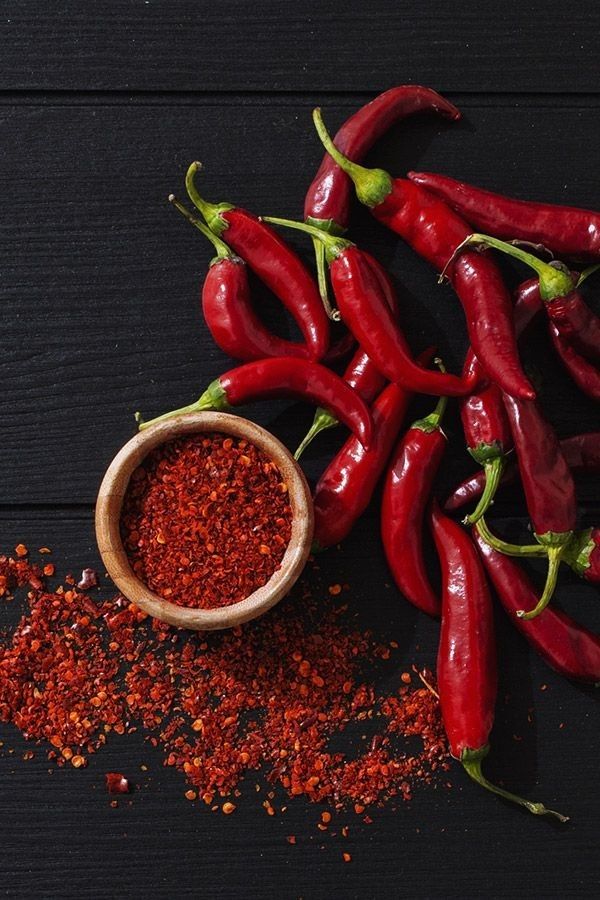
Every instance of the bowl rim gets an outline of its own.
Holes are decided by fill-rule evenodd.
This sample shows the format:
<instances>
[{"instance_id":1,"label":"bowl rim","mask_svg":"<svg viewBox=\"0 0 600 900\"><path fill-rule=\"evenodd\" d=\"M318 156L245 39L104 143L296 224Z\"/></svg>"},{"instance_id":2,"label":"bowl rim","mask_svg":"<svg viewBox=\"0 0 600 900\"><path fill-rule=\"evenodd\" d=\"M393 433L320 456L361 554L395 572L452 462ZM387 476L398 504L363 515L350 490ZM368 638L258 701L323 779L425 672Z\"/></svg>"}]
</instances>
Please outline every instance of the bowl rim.
<instances>
[{"instance_id":1,"label":"bowl rim","mask_svg":"<svg viewBox=\"0 0 600 900\"><path fill-rule=\"evenodd\" d=\"M288 449L266 429L243 417L223 412L204 411L177 415L138 432L117 453L106 470L98 492L95 513L96 540L106 571L122 594L141 609L156 618L176 626L197 630L217 630L236 626L257 617L271 608L287 594L301 573L310 554L314 528L314 515L311 492L302 470ZM287 485L292 513L291 537L279 567L267 583L242 600L228 606L211 609L199 609L181 606L161 597L145 585L132 570L120 534L120 523L123 500L132 474L153 448L185 435L205 432L216 432L246 439L260 449L276 463Z\"/></svg>"}]
</instances>

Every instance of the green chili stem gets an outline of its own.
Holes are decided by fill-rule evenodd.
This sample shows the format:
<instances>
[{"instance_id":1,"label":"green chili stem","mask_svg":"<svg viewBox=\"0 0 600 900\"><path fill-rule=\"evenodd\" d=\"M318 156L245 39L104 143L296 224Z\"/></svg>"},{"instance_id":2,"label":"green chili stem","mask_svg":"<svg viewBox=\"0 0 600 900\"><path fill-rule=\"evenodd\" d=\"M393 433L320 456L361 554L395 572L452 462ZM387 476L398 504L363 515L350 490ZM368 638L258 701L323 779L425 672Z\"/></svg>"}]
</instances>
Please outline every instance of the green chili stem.
<instances>
[{"instance_id":1,"label":"green chili stem","mask_svg":"<svg viewBox=\"0 0 600 900\"><path fill-rule=\"evenodd\" d=\"M542 594L536 605L532 610L526 611L521 609L516 612L517 616L525 620L530 620L538 616L546 607L550 601L554 593L561 561L564 554L565 546L548 546L546 549L548 560L548 567L545 586Z\"/></svg>"},{"instance_id":2,"label":"green chili stem","mask_svg":"<svg viewBox=\"0 0 600 900\"><path fill-rule=\"evenodd\" d=\"M531 545L517 545L503 541L491 533L483 516L476 522L476 527L483 540L490 546L497 551L506 555L518 557L531 557L544 558L548 556L546 548L539 544Z\"/></svg>"},{"instance_id":3,"label":"green chili stem","mask_svg":"<svg viewBox=\"0 0 600 900\"><path fill-rule=\"evenodd\" d=\"M320 407L316 410L313 422L309 430L299 445L294 454L294 459L298 460L309 445L320 432L333 427L340 423L331 413Z\"/></svg>"},{"instance_id":4,"label":"green chili stem","mask_svg":"<svg viewBox=\"0 0 600 900\"><path fill-rule=\"evenodd\" d=\"M273 224L301 231L309 235L324 245L327 262L330 262L346 249L355 246L354 243L344 238L324 232L320 229L308 224L284 218L267 216L262 216L260 220Z\"/></svg>"},{"instance_id":5,"label":"green chili stem","mask_svg":"<svg viewBox=\"0 0 600 900\"><path fill-rule=\"evenodd\" d=\"M169 202L174 206L189 223L199 230L213 245L217 253L217 258L231 258L233 255L228 245L209 229L200 219L195 216L171 193L168 198Z\"/></svg>"},{"instance_id":6,"label":"green chili stem","mask_svg":"<svg viewBox=\"0 0 600 900\"><path fill-rule=\"evenodd\" d=\"M188 196L201 213L211 231L220 236L227 227L227 223L222 218L222 213L232 209L232 204L223 203L217 204L211 203L202 198L195 185L195 175L202 166L201 162L195 161L190 165L186 174L185 181Z\"/></svg>"},{"instance_id":7,"label":"green chili stem","mask_svg":"<svg viewBox=\"0 0 600 900\"><path fill-rule=\"evenodd\" d=\"M461 762L468 775L478 784L487 790L507 800L523 807L536 816L547 815L553 816L563 823L570 821L568 817L546 807L542 803L529 801L498 786L489 781L482 772L482 762L489 750L489 746L476 750L465 749L461 756Z\"/></svg>"},{"instance_id":8,"label":"green chili stem","mask_svg":"<svg viewBox=\"0 0 600 900\"><path fill-rule=\"evenodd\" d=\"M485 483L484 489L474 511L463 519L463 524L468 525L472 525L478 522L485 514L492 503L505 469L506 461L504 456L501 455L491 460L484 463Z\"/></svg>"},{"instance_id":9,"label":"green chili stem","mask_svg":"<svg viewBox=\"0 0 600 900\"><path fill-rule=\"evenodd\" d=\"M333 321L340 321L340 311L333 307L330 301L327 282L326 263L326 248L324 243L313 236L312 238L315 255L319 293L326 312L329 318Z\"/></svg>"},{"instance_id":10,"label":"green chili stem","mask_svg":"<svg viewBox=\"0 0 600 900\"><path fill-rule=\"evenodd\" d=\"M145 430L151 426L176 416L188 413L194 413L212 410L228 410L229 406L225 392L220 383L219 379L215 379L207 388L197 401L188 405L168 412L148 421L144 421L139 411L135 415L139 430Z\"/></svg>"}]
</instances>

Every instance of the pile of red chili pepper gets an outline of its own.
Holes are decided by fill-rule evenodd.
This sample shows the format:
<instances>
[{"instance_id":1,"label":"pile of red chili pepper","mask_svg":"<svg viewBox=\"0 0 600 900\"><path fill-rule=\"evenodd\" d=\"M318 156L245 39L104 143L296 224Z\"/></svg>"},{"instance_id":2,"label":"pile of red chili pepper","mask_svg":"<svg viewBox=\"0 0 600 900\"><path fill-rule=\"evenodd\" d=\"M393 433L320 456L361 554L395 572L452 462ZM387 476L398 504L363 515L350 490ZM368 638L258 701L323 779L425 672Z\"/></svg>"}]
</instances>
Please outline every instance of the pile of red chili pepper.
<instances>
[{"instance_id":1,"label":"pile of red chili pepper","mask_svg":"<svg viewBox=\"0 0 600 900\"><path fill-rule=\"evenodd\" d=\"M206 608L222 607L242 600L267 582L280 564L291 536L291 514L286 485L276 464L249 441L220 434L202 434L179 439L156 447L133 473L124 499L121 522L123 542L134 572L149 587L165 599L182 606Z\"/></svg>"},{"instance_id":2,"label":"pile of red chili pepper","mask_svg":"<svg viewBox=\"0 0 600 900\"><path fill-rule=\"evenodd\" d=\"M318 576L298 584L284 606L261 620L222 633L185 632L150 618L120 595L105 600L77 586L72 577L54 590L45 587L44 567L28 561L28 549L19 544L17 557L0 556L0 597L8 598L17 587L27 587L28 608L14 630L0 641L0 721L15 725L27 739L50 743L49 758L59 764L82 768L114 733L128 734L141 729L149 742L163 753L164 765L181 770L189 784L184 796L227 814L233 812L245 781L270 816L280 811L288 796L301 796L339 810L351 808L362 818L366 807L393 799L410 800L417 785L435 782L449 769L448 752L437 699L427 674L403 672L394 660L398 644L383 644L351 623L346 598L348 586L316 587ZM335 737L353 726L364 733L353 756L335 750ZM107 773L107 787L110 793L126 793L128 780L118 773ZM378 691L373 676L386 679L385 693ZM361 672L368 664L370 679L365 681ZM394 665L396 688L389 689ZM323 823L331 821L331 813L323 813ZM84 577L79 584L98 582Z\"/></svg>"},{"instance_id":3,"label":"pile of red chili pepper","mask_svg":"<svg viewBox=\"0 0 600 900\"><path fill-rule=\"evenodd\" d=\"M343 423L353 432L314 486L315 552L344 540L365 509L380 478L384 481L381 527L386 556L400 592L421 611L442 618L437 669L442 716L452 752L472 778L490 790L541 815L552 811L488 783L482 771L496 701L496 655L490 582L514 624L550 664L568 677L594 683L600 681L600 638L549 605L562 563L569 565L591 584L600 581L600 528L579 529L574 476L579 471L600 472L600 431L587 432L560 441L544 413L525 370L523 334L544 318L558 359L575 384L590 398L600 399L600 321L581 294L581 285L600 264L600 212L509 199L441 176L412 172L400 178L361 165L362 158L393 123L423 110L458 120L460 111L430 88L410 85L391 88L351 116L331 139L318 108L312 118L326 153L306 196L303 223L253 214L232 204L206 202L196 187L200 163L192 163L186 177L187 193L201 216L193 215L172 195L170 201L217 249L202 288L203 316L218 346L244 363L214 380L197 401L183 410L223 409L284 394L318 405L313 426L296 453L297 458L319 431ZM461 373L449 373L429 348L416 357L401 327L401 302L386 271L376 259L344 236L350 223L352 192L377 220L397 234L451 286L463 308L470 344ZM467 450L483 470L457 487L442 509L435 499L435 478L447 449L442 417L449 398L458 398ZM501 484L520 477L535 544L513 545L494 533L485 517ZM249 267L295 318L305 342L287 343L272 334L254 310L246 278ZM295 227L311 238L316 254L316 279L273 226ZM496 254L508 254L535 273L512 294ZM403 417L414 393L432 394L432 412L405 430ZM539 593L513 557L547 559L547 580ZM428 532L435 542L441 570L441 588L432 581L423 555ZM475 503L462 528L446 514L469 502ZM329 368L351 345L354 353L341 377ZM331 344L332 321L340 321L348 332Z\"/></svg>"}]
</instances>

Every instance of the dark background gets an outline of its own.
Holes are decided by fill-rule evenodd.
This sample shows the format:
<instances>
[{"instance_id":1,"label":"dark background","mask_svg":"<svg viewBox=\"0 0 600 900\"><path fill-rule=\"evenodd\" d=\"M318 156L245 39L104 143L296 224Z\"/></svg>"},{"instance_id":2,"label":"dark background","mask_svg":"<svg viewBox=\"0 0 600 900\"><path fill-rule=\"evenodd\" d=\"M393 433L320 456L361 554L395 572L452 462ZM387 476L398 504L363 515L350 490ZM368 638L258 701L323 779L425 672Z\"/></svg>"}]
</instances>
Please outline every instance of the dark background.
<instances>
[{"instance_id":1,"label":"dark background","mask_svg":"<svg viewBox=\"0 0 600 900\"><path fill-rule=\"evenodd\" d=\"M520 196L600 208L597 147L599 134L598 3L586 0L566 10L557 2L459 4L444 2L193 2L189 0L116 0L94 3L5 1L0 7L1 237L0 422L0 553L23 541L33 548L49 544L59 573L98 564L92 525L95 493L110 458L134 432L133 410L152 414L191 401L228 362L212 344L198 312L198 285L212 251L166 206L169 191L183 192L184 169L194 157L206 163L201 183L208 199L232 201L259 212L300 217L304 190L321 156L309 113L318 102L332 128L373 95L397 83L420 82L434 86L462 108L464 121L452 127L426 116L396 126L371 158L398 174L409 168L438 170ZM555 827L485 794L453 768L453 790L418 788L410 805L375 812L370 827L349 813L351 840L343 843L317 832L318 808L292 801L285 816L271 818L251 799L226 818L183 800L184 783L139 736L111 740L85 770L48 770L43 747L27 764L20 759L28 747L12 729L2 728L0 815L2 823L0 892L12 897L440 897L587 896L598 891L598 709L592 693L565 682L543 664L499 615L498 625L502 680L490 775L573 816L568 828ZM342 549L322 556L323 581L349 580L352 608L384 638L402 640L404 663L434 664L437 626L414 613L391 586L379 543L375 503ZM456 371L467 343L458 302L429 269L363 212L357 210L352 234L391 267L401 292L404 324L415 351L434 341ZM598 412L564 378L541 336L527 348L530 364L543 374L542 403L561 436L599 426ZM280 404L248 410L293 447L311 420L310 408ZM558 594L560 604L598 628L598 595L565 572ZM470 469L455 416L449 416L451 451L439 484L442 491ZM104 771L123 771L139 784L131 802L111 810L103 785ZM517 535L524 507L515 491L497 503L495 527ZM341 438L325 437L307 454L306 471L315 478ZM590 479L580 487L582 522L598 521L600 494ZM289 324L266 297L273 321L288 335ZM342 849L352 852L352 864L341 863ZM414 412L431 407L425 398Z\"/></svg>"}]
</instances>

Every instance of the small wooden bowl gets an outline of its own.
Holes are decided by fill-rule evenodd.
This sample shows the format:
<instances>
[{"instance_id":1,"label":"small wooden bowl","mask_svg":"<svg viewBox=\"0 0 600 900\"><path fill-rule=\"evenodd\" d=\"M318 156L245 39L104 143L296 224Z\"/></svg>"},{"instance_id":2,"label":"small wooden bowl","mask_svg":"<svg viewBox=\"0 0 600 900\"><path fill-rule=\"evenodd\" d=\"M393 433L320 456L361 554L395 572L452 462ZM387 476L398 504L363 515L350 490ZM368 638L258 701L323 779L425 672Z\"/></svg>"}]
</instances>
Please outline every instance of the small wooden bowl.
<instances>
[{"instance_id":1,"label":"small wooden bowl","mask_svg":"<svg viewBox=\"0 0 600 900\"><path fill-rule=\"evenodd\" d=\"M95 521L97 542L106 570L120 591L130 600L150 615L173 625L195 630L212 630L228 628L250 620L266 612L287 594L303 569L310 552L314 525L312 498L304 474L285 446L266 430L245 418L220 412L183 413L138 433L116 455L103 478L97 498ZM212 609L198 609L179 606L162 598L150 590L133 572L121 539L120 522L122 505L131 475L153 448L183 435L203 432L217 432L247 439L277 464L288 487L292 516L291 538L280 565L266 584L244 599L227 607Z\"/></svg>"}]
</instances>

